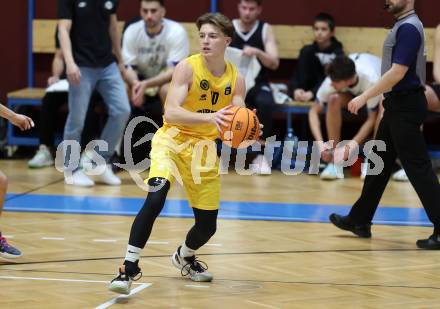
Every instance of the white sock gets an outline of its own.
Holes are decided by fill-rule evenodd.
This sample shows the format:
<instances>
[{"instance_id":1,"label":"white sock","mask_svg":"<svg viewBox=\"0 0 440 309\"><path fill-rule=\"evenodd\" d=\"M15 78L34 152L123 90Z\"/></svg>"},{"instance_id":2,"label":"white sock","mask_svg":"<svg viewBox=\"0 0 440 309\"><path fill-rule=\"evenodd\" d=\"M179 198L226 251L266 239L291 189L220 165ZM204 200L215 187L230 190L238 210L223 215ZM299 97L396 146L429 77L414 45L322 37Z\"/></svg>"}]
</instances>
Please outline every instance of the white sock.
<instances>
[{"instance_id":1,"label":"white sock","mask_svg":"<svg viewBox=\"0 0 440 309\"><path fill-rule=\"evenodd\" d=\"M195 250L192 249L186 246L185 242L184 242L181 247L180 250L180 256L183 257L190 257L195 255Z\"/></svg>"},{"instance_id":2,"label":"white sock","mask_svg":"<svg viewBox=\"0 0 440 309\"><path fill-rule=\"evenodd\" d=\"M140 259L140 253L142 249L134 246L128 245L125 259L126 260L134 263L135 262Z\"/></svg>"}]
</instances>

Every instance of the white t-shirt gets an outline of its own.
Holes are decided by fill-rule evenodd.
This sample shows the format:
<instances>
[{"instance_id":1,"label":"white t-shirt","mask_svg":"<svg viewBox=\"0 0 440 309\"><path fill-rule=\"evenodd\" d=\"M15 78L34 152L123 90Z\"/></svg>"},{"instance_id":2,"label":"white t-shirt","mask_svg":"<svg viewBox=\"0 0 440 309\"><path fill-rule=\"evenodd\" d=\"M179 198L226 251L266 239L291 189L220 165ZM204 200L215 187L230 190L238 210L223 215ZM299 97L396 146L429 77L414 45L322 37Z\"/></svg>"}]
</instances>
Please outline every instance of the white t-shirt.
<instances>
[{"instance_id":1,"label":"white t-shirt","mask_svg":"<svg viewBox=\"0 0 440 309\"><path fill-rule=\"evenodd\" d=\"M355 53L348 56L354 61L355 65L356 73L359 79L358 83L353 87L348 87L340 92L347 92L357 96L361 94L374 85L381 77L381 60L379 57L366 53ZM327 76L326 78L320 87L317 93L317 99L318 103L323 104L327 102L330 95L337 92L331 85L331 79ZM367 101L367 108L371 110L377 107L381 99L381 95L374 97Z\"/></svg>"},{"instance_id":2,"label":"white t-shirt","mask_svg":"<svg viewBox=\"0 0 440 309\"><path fill-rule=\"evenodd\" d=\"M162 20L163 28L159 34L151 38L147 33L145 23L142 19L130 25L124 32L122 47L123 64L133 66L138 74L143 76L143 78L150 78L156 76L167 67L174 66L189 55L189 43L187 34L184 28L177 22L165 18Z\"/></svg>"}]
</instances>

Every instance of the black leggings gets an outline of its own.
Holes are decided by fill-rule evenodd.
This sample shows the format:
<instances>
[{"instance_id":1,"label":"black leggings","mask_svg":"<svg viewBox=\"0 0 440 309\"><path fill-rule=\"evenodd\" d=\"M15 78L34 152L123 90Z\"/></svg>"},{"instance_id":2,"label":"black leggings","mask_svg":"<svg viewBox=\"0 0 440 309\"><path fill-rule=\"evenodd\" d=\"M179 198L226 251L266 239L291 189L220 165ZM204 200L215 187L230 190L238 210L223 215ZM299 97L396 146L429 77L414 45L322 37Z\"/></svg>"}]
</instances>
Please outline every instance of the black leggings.
<instances>
[{"instance_id":1,"label":"black leggings","mask_svg":"<svg viewBox=\"0 0 440 309\"><path fill-rule=\"evenodd\" d=\"M157 218L162 210L165 203L166 197L170 187L170 182L163 178L153 178L149 180L150 190L142 208L137 215L132 225L128 244L140 248L144 248L150 236L155 219ZM191 249L196 250L203 246L216 232L216 226L218 210L202 210L193 208L195 223L188 233L186 239L185 244Z\"/></svg>"}]
</instances>

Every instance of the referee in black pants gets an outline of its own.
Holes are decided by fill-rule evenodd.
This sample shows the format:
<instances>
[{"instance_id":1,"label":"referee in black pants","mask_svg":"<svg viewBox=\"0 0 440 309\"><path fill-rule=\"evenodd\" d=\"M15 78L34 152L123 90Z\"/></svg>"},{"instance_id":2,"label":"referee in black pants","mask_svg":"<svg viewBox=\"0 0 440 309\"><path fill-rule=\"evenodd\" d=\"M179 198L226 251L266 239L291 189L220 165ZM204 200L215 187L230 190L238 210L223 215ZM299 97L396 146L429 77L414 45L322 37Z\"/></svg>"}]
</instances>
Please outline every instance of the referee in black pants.
<instances>
[{"instance_id":1,"label":"referee in black pants","mask_svg":"<svg viewBox=\"0 0 440 309\"><path fill-rule=\"evenodd\" d=\"M421 130L421 126L425 118L427 110L427 103L424 93L426 62L423 25L414 10L414 0L387 0L384 8L398 19L390 31L384 43L382 63L382 78L372 87L349 103L348 108L352 113L357 114L358 110L365 105L368 99L383 93L385 98L384 103L385 112L376 136L376 140L383 140L386 145L386 151L378 152L376 147L372 149L382 158L384 165L383 171L377 175L367 175L361 195L347 216L341 216L337 214L330 214L330 221L339 228L350 231L359 236L367 238L371 237L371 222L383 193L389 180L396 157L399 157L411 183L415 189L427 213L430 220L434 225L434 232L429 238L417 241L417 247L425 249L440 249L440 187L439 182L432 168Z\"/></svg>"}]
</instances>

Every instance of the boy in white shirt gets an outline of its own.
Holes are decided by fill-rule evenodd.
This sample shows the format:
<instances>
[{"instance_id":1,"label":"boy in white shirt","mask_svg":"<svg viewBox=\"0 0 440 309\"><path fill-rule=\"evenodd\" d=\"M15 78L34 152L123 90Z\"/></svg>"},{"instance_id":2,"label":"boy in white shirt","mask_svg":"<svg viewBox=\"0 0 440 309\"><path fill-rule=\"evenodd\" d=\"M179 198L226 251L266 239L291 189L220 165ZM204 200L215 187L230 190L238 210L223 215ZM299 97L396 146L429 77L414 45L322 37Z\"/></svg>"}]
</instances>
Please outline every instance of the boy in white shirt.
<instances>
[{"instance_id":1,"label":"boy in white shirt","mask_svg":"<svg viewBox=\"0 0 440 309\"><path fill-rule=\"evenodd\" d=\"M319 144L323 160L329 163L321 174L321 179L331 180L344 178L341 168L338 170L336 166L332 163L334 151L343 151L343 156L347 157L354 146L361 144L373 131L378 113L378 107L381 101L381 96L374 97L368 101L367 105L368 117L357 133L346 147L336 149L336 147L341 140L342 114L342 109L347 107L348 102L354 97L362 93L373 85L380 79L381 59L373 55L363 53L361 54L352 54L348 56L338 56L331 63L328 69L328 76L324 81L318 91L316 100L317 104L312 107L309 113L309 121L312 133L315 139ZM324 111L324 104L327 104L326 119L326 126L329 141L334 141L330 148L325 145L320 125L319 114Z\"/></svg>"},{"instance_id":2,"label":"boy in white shirt","mask_svg":"<svg viewBox=\"0 0 440 309\"><path fill-rule=\"evenodd\" d=\"M131 92L131 99L134 105L138 107L142 105L144 101L144 96L146 93L152 96L159 94L162 102L164 102L174 69L178 62L185 58L189 55L189 43L187 34L184 28L177 22L164 18L166 12L163 0L142 0L140 3L140 10L141 20L128 26L123 35L122 52L123 59L126 66L125 80L129 84Z\"/></svg>"}]
</instances>

